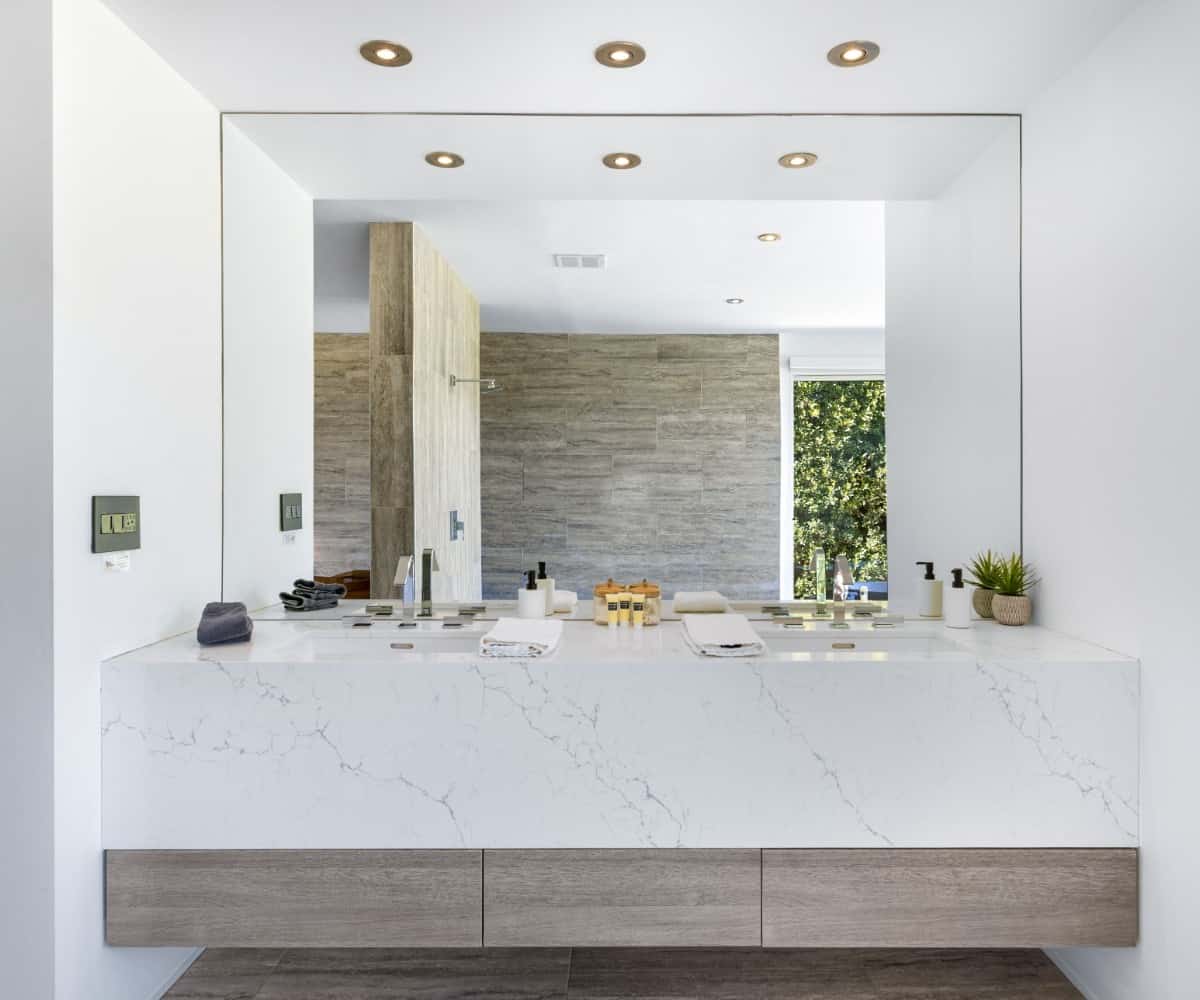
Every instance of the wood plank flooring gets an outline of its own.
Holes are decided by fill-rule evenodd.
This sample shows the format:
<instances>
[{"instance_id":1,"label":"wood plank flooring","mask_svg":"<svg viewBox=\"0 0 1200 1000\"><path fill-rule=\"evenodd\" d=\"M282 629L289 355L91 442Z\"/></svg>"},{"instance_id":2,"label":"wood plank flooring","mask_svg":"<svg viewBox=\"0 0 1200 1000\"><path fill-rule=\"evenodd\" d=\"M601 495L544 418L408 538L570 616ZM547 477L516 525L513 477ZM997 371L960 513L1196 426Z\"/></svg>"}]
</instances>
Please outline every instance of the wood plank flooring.
<instances>
[{"instance_id":1,"label":"wood plank flooring","mask_svg":"<svg viewBox=\"0 0 1200 1000\"><path fill-rule=\"evenodd\" d=\"M669 949L300 949L296 950L208 949L166 996L165 1000L677 1000L1080 1000L1081 996L1040 950Z\"/></svg>"}]
</instances>

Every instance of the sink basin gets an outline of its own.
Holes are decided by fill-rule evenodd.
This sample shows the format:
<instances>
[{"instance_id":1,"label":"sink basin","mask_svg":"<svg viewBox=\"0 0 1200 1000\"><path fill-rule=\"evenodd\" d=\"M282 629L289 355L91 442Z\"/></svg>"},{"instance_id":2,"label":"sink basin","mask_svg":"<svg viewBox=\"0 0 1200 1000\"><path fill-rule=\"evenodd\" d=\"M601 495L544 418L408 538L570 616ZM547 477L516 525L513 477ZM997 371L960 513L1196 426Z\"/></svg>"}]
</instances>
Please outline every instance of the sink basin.
<instances>
[{"instance_id":1,"label":"sink basin","mask_svg":"<svg viewBox=\"0 0 1200 1000\"><path fill-rule=\"evenodd\" d=\"M760 633L770 652L840 653L845 655L888 653L924 656L957 652L954 644L940 637L917 633L906 633L901 629L884 631L819 629L815 630L794 630L778 627L762 629Z\"/></svg>"}]
</instances>

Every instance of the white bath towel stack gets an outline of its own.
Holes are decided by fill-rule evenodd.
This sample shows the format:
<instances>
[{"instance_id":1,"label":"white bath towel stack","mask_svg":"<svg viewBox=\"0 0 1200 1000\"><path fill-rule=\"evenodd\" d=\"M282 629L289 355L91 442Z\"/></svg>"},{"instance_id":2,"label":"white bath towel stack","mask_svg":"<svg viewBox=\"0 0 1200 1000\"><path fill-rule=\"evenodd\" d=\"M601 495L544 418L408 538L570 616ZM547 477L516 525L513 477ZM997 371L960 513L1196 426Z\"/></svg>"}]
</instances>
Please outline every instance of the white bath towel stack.
<instances>
[{"instance_id":1,"label":"white bath towel stack","mask_svg":"<svg viewBox=\"0 0 1200 1000\"><path fill-rule=\"evenodd\" d=\"M730 606L727 598L719 592L718 591L675 592L672 607L675 614L700 613L723 613L728 611Z\"/></svg>"},{"instance_id":2,"label":"white bath towel stack","mask_svg":"<svg viewBox=\"0 0 1200 1000\"><path fill-rule=\"evenodd\" d=\"M530 658L548 656L557 646L561 639L563 626L561 620L551 619L534 619L500 618L496 624L480 641L480 655L494 657Z\"/></svg>"},{"instance_id":3,"label":"white bath towel stack","mask_svg":"<svg viewBox=\"0 0 1200 1000\"><path fill-rule=\"evenodd\" d=\"M684 638L694 651L702 655L718 657L746 657L762 655L767 647L743 614L690 614L682 616Z\"/></svg>"}]
</instances>

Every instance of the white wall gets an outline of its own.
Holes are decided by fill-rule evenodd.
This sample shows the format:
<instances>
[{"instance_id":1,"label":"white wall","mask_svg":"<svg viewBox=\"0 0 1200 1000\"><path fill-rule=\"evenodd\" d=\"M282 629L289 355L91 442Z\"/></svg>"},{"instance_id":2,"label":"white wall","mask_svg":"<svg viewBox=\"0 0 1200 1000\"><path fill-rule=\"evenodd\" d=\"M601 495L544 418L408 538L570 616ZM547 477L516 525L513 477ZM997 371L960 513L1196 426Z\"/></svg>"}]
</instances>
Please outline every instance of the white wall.
<instances>
[{"instance_id":1,"label":"white wall","mask_svg":"<svg viewBox=\"0 0 1200 1000\"><path fill-rule=\"evenodd\" d=\"M151 996L190 955L190 951L109 949L103 943L99 660L195 626L203 604L219 595L220 491L218 347L219 319L219 119L216 111L97 0L57 0L54 6L54 492L56 997L135 1000ZM90 499L93 494L140 494L143 542L127 574L104 571L103 558L90 553Z\"/></svg>"},{"instance_id":2,"label":"white wall","mask_svg":"<svg viewBox=\"0 0 1200 1000\"><path fill-rule=\"evenodd\" d=\"M780 520L779 583L781 599L792 600L794 595L794 417L794 383L790 365L792 358L828 363L831 359L848 360L883 367L885 350L883 328L849 329L789 331L779 333L780 397Z\"/></svg>"},{"instance_id":3,"label":"white wall","mask_svg":"<svg viewBox=\"0 0 1200 1000\"><path fill-rule=\"evenodd\" d=\"M1195 434L1200 420L1196 389L1200 352L1196 315L1196 271L1200 258L1200 196L1194 170L1200 155L1200 64L1168 55L1200 34L1200 6L1192 0L1143 4L1077 67L1029 108L1024 121L1025 457L1026 550L1046 575L1035 608L1040 622L1139 656L1142 660L1141 943L1137 949L1056 953L1088 996L1100 1000L1181 1000L1195 996L1200 977L1200 848L1200 799L1195 764L1200 758L1200 679L1194 635L1196 589L1188 583L1200 559L1200 541L1193 522L1199 483Z\"/></svg>"},{"instance_id":4,"label":"white wall","mask_svg":"<svg viewBox=\"0 0 1200 1000\"><path fill-rule=\"evenodd\" d=\"M313 223L311 198L231 122L225 121L223 146L224 254L224 599L242 601L253 609L277 602L280 590L291 590L292 580L313 574ZM287 492L303 493L304 527L298 532L279 531L279 494Z\"/></svg>"},{"instance_id":5,"label":"white wall","mask_svg":"<svg viewBox=\"0 0 1200 1000\"><path fill-rule=\"evenodd\" d=\"M940 580L983 548L1012 551L1020 548L1019 149L1016 120L1009 129L936 200L925 202L889 202L887 208L887 318L886 325L889 588L890 603L900 612L915 613L916 560L934 560Z\"/></svg>"},{"instance_id":6,"label":"white wall","mask_svg":"<svg viewBox=\"0 0 1200 1000\"><path fill-rule=\"evenodd\" d=\"M17 528L0 534L0 559L13 580L0 603L0 627L5 655L0 665L0 704L5 712L0 734L0 905L0 993L33 1000L50 998L53 987L53 725L51 522L52 501L51 400L52 372L51 191L51 22L49 5L42 0L18 0L5 6L5 29L17 42L8 47L0 66L0 212L5 235L0 240L0 398L0 463L7 488L0 495L0 520Z\"/></svg>"}]
</instances>

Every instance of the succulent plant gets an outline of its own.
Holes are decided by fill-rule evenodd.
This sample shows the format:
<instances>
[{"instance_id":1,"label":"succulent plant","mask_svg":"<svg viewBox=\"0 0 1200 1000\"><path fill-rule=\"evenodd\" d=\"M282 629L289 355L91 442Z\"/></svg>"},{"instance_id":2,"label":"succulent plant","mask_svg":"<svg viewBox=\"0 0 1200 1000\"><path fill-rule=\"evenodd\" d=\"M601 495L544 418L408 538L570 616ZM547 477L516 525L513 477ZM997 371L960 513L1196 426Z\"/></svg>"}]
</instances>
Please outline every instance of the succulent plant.
<instances>
[{"instance_id":1,"label":"succulent plant","mask_svg":"<svg viewBox=\"0 0 1200 1000\"><path fill-rule=\"evenodd\" d=\"M1036 574L1032 565L1026 562L1019 553L1013 553L1007 557L1001 557L998 561L993 578L993 588L998 595L1018 597L1024 596L1041 581Z\"/></svg>"},{"instance_id":2,"label":"succulent plant","mask_svg":"<svg viewBox=\"0 0 1200 1000\"><path fill-rule=\"evenodd\" d=\"M967 565L967 582L973 586L989 590L994 590L997 576L1004 558L998 556L990 550L976 555Z\"/></svg>"}]
</instances>

